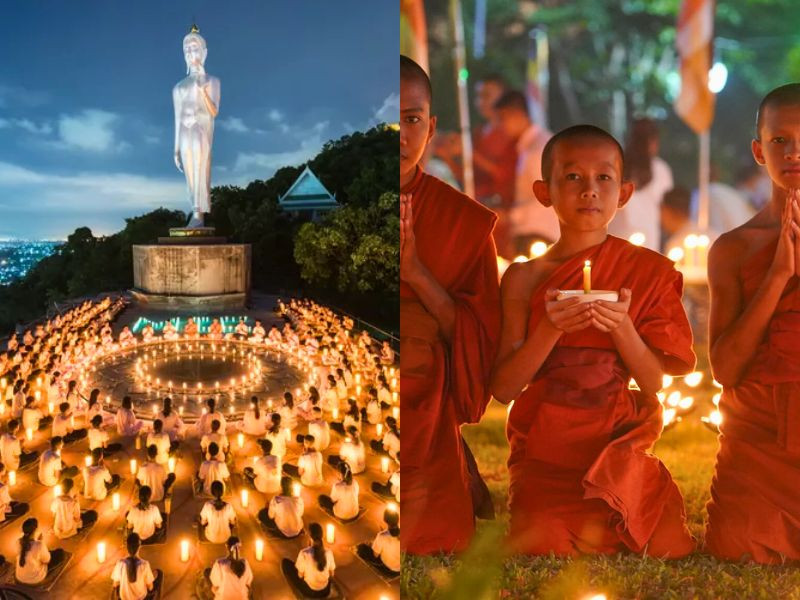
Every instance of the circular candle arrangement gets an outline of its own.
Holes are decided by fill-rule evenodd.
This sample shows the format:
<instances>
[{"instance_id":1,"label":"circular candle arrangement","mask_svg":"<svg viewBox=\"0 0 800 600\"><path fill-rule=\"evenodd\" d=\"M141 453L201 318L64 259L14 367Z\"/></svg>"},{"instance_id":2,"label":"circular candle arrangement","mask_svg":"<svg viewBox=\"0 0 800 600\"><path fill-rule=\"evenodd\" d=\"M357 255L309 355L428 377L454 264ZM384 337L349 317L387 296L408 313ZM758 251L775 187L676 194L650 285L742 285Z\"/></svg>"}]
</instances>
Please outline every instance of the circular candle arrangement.
<instances>
[{"instance_id":1,"label":"circular candle arrangement","mask_svg":"<svg viewBox=\"0 0 800 600\"><path fill-rule=\"evenodd\" d=\"M134 345L98 355L82 382L84 389L99 388L109 409L115 408L124 396L130 396L138 415L154 417L161 408L161 398L170 397L182 416L190 421L202 414L205 398L214 397L222 409L233 415L241 414L247 407L251 396L278 398L286 390L306 390L313 378L314 366L310 360L303 360L268 348L264 345L234 340L213 340L202 339L171 341L158 340Z\"/></svg>"}]
</instances>

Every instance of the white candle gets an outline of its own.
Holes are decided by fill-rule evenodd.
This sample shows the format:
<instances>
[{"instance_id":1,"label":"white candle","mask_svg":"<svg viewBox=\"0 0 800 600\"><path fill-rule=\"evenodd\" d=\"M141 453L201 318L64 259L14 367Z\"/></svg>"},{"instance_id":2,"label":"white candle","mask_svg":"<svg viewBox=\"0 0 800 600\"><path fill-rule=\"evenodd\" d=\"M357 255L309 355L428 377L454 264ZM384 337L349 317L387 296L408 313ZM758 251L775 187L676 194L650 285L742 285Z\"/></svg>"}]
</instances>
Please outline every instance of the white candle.
<instances>
[{"instance_id":1,"label":"white candle","mask_svg":"<svg viewBox=\"0 0 800 600\"><path fill-rule=\"evenodd\" d=\"M387 510L391 512L395 512L395 514L398 510L398 507L396 503L392 502L388 502L386 506Z\"/></svg>"},{"instance_id":2,"label":"white candle","mask_svg":"<svg viewBox=\"0 0 800 600\"><path fill-rule=\"evenodd\" d=\"M332 523L328 523L326 527L326 539L327 543L332 544L335 542L335 528Z\"/></svg>"},{"instance_id":3,"label":"white candle","mask_svg":"<svg viewBox=\"0 0 800 600\"><path fill-rule=\"evenodd\" d=\"M400 408L397 406L395 406L392 412L395 419L401 418L400 417Z\"/></svg>"},{"instance_id":4,"label":"white candle","mask_svg":"<svg viewBox=\"0 0 800 600\"><path fill-rule=\"evenodd\" d=\"M26 437L28 441L32 441L33 437L33 429L31 428L26 428Z\"/></svg>"},{"instance_id":5,"label":"white candle","mask_svg":"<svg viewBox=\"0 0 800 600\"><path fill-rule=\"evenodd\" d=\"M14 486L16 483L16 472L15 470L11 470L8 474L8 481L10 486Z\"/></svg>"},{"instance_id":6,"label":"white candle","mask_svg":"<svg viewBox=\"0 0 800 600\"><path fill-rule=\"evenodd\" d=\"M264 540L258 537L255 542L255 553L257 561L263 561L264 545Z\"/></svg>"},{"instance_id":7,"label":"white candle","mask_svg":"<svg viewBox=\"0 0 800 600\"><path fill-rule=\"evenodd\" d=\"M186 538L180 541L180 558L183 563L188 562L189 558L189 542Z\"/></svg>"},{"instance_id":8,"label":"white candle","mask_svg":"<svg viewBox=\"0 0 800 600\"><path fill-rule=\"evenodd\" d=\"M61 496L62 492L62 488L61 484L56 484L54 487L54 498Z\"/></svg>"},{"instance_id":9,"label":"white candle","mask_svg":"<svg viewBox=\"0 0 800 600\"><path fill-rule=\"evenodd\" d=\"M249 503L249 494L247 489L242 489L241 492L241 503L243 508L247 508Z\"/></svg>"},{"instance_id":10,"label":"white candle","mask_svg":"<svg viewBox=\"0 0 800 600\"><path fill-rule=\"evenodd\" d=\"M130 459L130 471L132 475L135 475L137 470L137 460L135 459Z\"/></svg>"},{"instance_id":11,"label":"white candle","mask_svg":"<svg viewBox=\"0 0 800 600\"><path fill-rule=\"evenodd\" d=\"M382 473L388 473L389 469L389 457L385 456L381 458L381 469Z\"/></svg>"},{"instance_id":12,"label":"white candle","mask_svg":"<svg viewBox=\"0 0 800 600\"><path fill-rule=\"evenodd\" d=\"M92 456L87 454L84 458L85 466L88 467L92 465Z\"/></svg>"},{"instance_id":13,"label":"white candle","mask_svg":"<svg viewBox=\"0 0 800 600\"><path fill-rule=\"evenodd\" d=\"M380 423L376 425L376 433L378 437L381 437L382 436L383 428L383 424Z\"/></svg>"},{"instance_id":14,"label":"white candle","mask_svg":"<svg viewBox=\"0 0 800 600\"><path fill-rule=\"evenodd\" d=\"M118 511L120 507L120 497L119 492L114 492L112 496L112 507L114 511Z\"/></svg>"},{"instance_id":15,"label":"white candle","mask_svg":"<svg viewBox=\"0 0 800 600\"><path fill-rule=\"evenodd\" d=\"M103 541L97 543L97 547L96 549L97 555L97 559L98 563L104 563L106 559L106 543Z\"/></svg>"},{"instance_id":16,"label":"white candle","mask_svg":"<svg viewBox=\"0 0 800 600\"><path fill-rule=\"evenodd\" d=\"M244 434L239 432L237 436L238 446L240 449L243 448L244 444Z\"/></svg>"},{"instance_id":17,"label":"white candle","mask_svg":"<svg viewBox=\"0 0 800 600\"><path fill-rule=\"evenodd\" d=\"M301 492L301 484L297 483L294 483L292 487L293 492L293 496L298 497L300 496ZM13 471L10 473L14 473Z\"/></svg>"},{"instance_id":18,"label":"white candle","mask_svg":"<svg viewBox=\"0 0 800 600\"><path fill-rule=\"evenodd\" d=\"M334 420L338 419L339 416L339 412L338 408L334 407L332 410L332 417Z\"/></svg>"}]
</instances>

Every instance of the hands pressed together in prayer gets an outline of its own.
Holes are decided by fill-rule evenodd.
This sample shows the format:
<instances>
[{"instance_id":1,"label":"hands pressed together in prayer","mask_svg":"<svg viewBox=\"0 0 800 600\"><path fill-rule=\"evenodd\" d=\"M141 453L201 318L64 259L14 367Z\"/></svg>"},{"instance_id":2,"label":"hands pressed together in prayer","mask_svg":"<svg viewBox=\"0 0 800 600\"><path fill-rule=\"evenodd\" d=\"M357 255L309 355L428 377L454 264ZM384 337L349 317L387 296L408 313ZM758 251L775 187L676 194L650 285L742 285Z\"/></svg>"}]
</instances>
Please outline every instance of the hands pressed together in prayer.
<instances>
[{"instance_id":1,"label":"hands pressed together in prayer","mask_svg":"<svg viewBox=\"0 0 800 600\"><path fill-rule=\"evenodd\" d=\"M420 264L419 258L416 247L415 236L413 226L412 203L412 194L400 194L400 278L407 281L411 280L419 268Z\"/></svg>"},{"instance_id":2,"label":"hands pressed together in prayer","mask_svg":"<svg viewBox=\"0 0 800 600\"><path fill-rule=\"evenodd\" d=\"M788 189L781 220L781 226L777 246L771 267L772 275L788 280L795 275L800 276L800 189Z\"/></svg>"},{"instance_id":3,"label":"hands pressed together in prayer","mask_svg":"<svg viewBox=\"0 0 800 600\"><path fill-rule=\"evenodd\" d=\"M579 298L573 297L562 300L557 300L558 290L552 289L547 291L545 297L545 309L547 317L553 327L565 333L571 333L593 326L601 331L611 333L618 329L629 317L628 312L631 300L631 290L627 288L621 288L619 295L619 300L615 302L600 300L582 303Z\"/></svg>"}]
</instances>

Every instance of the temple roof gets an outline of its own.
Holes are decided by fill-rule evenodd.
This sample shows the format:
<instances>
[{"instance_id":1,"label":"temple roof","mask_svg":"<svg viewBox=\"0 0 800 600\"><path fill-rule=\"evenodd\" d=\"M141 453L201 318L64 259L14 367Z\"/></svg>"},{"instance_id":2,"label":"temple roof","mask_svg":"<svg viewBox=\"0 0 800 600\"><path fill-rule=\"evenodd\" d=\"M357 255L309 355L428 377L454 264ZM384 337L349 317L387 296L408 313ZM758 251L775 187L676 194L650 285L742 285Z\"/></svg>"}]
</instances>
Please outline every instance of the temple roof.
<instances>
[{"instance_id":1,"label":"temple roof","mask_svg":"<svg viewBox=\"0 0 800 600\"><path fill-rule=\"evenodd\" d=\"M334 195L329 192L307 165L304 170L286 192L279 199L279 203L284 210L289 211L324 210L329 210L337 207L338 203Z\"/></svg>"}]
</instances>

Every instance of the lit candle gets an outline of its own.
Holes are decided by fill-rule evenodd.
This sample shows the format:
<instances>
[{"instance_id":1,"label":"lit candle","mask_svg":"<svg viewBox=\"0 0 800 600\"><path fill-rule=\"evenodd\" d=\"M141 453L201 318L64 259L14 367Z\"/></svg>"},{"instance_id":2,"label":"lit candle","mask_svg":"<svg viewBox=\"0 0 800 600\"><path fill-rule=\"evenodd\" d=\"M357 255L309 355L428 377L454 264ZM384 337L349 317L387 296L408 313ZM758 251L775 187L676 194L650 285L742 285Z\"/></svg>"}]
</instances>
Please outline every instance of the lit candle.
<instances>
[{"instance_id":1,"label":"lit candle","mask_svg":"<svg viewBox=\"0 0 800 600\"><path fill-rule=\"evenodd\" d=\"M389 457L385 456L381 458L381 469L382 473L388 473L389 469Z\"/></svg>"},{"instance_id":2,"label":"lit candle","mask_svg":"<svg viewBox=\"0 0 800 600\"><path fill-rule=\"evenodd\" d=\"M361 378L361 377L360 373L357 373L355 377L355 380L356 384L360 384Z\"/></svg>"},{"instance_id":3,"label":"lit candle","mask_svg":"<svg viewBox=\"0 0 800 600\"><path fill-rule=\"evenodd\" d=\"M188 562L189 558L189 542L186 538L180 541L180 558L183 563Z\"/></svg>"},{"instance_id":4,"label":"lit candle","mask_svg":"<svg viewBox=\"0 0 800 600\"><path fill-rule=\"evenodd\" d=\"M135 458L131 458L133 459L130 459L130 470L132 475L135 475L137 470L137 462Z\"/></svg>"},{"instance_id":5,"label":"lit candle","mask_svg":"<svg viewBox=\"0 0 800 600\"><path fill-rule=\"evenodd\" d=\"M242 489L241 492L241 503L243 508L247 508L249 503L249 494L247 489Z\"/></svg>"},{"instance_id":6,"label":"lit candle","mask_svg":"<svg viewBox=\"0 0 800 600\"><path fill-rule=\"evenodd\" d=\"M335 542L335 528L332 523L328 523L326 527L326 539L327 543L332 544Z\"/></svg>"},{"instance_id":7,"label":"lit candle","mask_svg":"<svg viewBox=\"0 0 800 600\"><path fill-rule=\"evenodd\" d=\"M241 449L244 445L244 434L240 432L237 436L238 447Z\"/></svg>"},{"instance_id":8,"label":"lit candle","mask_svg":"<svg viewBox=\"0 0 800 600\"><path fill-rule=\"evenodd\" d=\"M264 540L258 537L255 542L255 553L257 561L263 561L264 544Z\"/></svg>"},{"instance_id":9,"label":"lit candle","mask_svg":"<svg viewBox=\"0 0 800 600\"><path fill-rule=\"evenodd\" d=\"M285 436L286 441L289 442L291 441L291 431L289 428L285 428L284 430Z\"/></svg>"},{"instance_id":10,"label":"lit candle","mask_svg":"<svg viewBox=\"0 0 800 600\"><path fill-rule=\"evenodd\" d=\"M54 402L48 402L48 409L50 414L53 414L54 410ZM4 404L0 404L0 413L1 415L4 409Z\"/></svg>"},{"instance_id":11,"label":"lit candle","mask_svg":"<svg viewBox=\"0 0 800 600\"><path fill-rule=\"evenodd\" d=\"M14 486L16 483L16 472L15 470L11 470L8 474L8 481L10 486Z\"/></svg>"},{"instance_id":12,"label":"lit candle","mask_svg":"<svg viewBox=\"0 0 800 600\"><path fill-rule=\"evenodd\" d=\"M301 492L301 484L299 483L294 483L292 487L293 492L293 496L298 497L300 496ZM10 475L15 472L12 471L9 475Z\"/></svg>"},{"instance_id":13,"label":"lit candle","mask_svg":"<svg viewBox=\"0 0 800 600\"><path fill-rule=\"evenodd\" d=\"M175 457L169 457L168 460L168 469L169 473L174 473L175 471L176 461Z\"/></svg>"},{"instance_id":14,"label":"lit candle","mask_svg":"<svg viewBox=\"0 0 800 600\"><path fill-rule=\"evenodd\" d=\"M589 294L591 291L591 261L586 260L583 270L583 285L584 293Z\"/></svg>"},{"instance_id":15,"label":"lit candle","mask_svg":"<svg viewBox=\"0 0 800 600\"><path fill-rule=\"evenodd\" d=\"M26 437L28 441L32 441L33 437L33 429L31 428L26 428Z\"/></svg>"},{"instance_id":16,"label":"lit candle","mask_svg":"<svg viewBox=\"0 0 800 600\"><path fill-rule=\"evenodd\" d=\"M397 393L396 391L392 393L392 402L396 404L398 400L398 391Z\"/></svg>"},{"instance_id":17,"label":"lit candle","mask_svg":"<svg viewBox=\"0 0 800 600\"><path fill-rule=\"evenodd\" d=\"M400 407L396 406L395 406L392 411L392 413L395 419L399 419L400 417Z\"/></svg>"},{"instance_id":18,"label":"lit candle","mask_svg":"<svg viewBox=\"0 0 800 600\"><path fill-rule=\"evenodd\" d=\"M54 497L56 498L62 495L62 488L61 484L56 484L54 487Z\"/></svg>"},{"instance_id":19,"label":"lit candle","mask_svg":"<svg viewBox=\"0 0 800 600\"><path fill-rule=\"evenodd\" d=\"M114 511L118 511L120 507L120 497L119 492L114 492L112 496L112 507Z\"/></svg>"},{"instance_id":20,"label":"lit candle","mask_svg":"<svg viewBox=\"0 0 800 600\"><path fill-rule=\"evenodd\" d=\"M389 502L386 506L387 510L394 513L398 512L398 508L397 504L393 502Z\"/></svg>"},{"instance_id":21,"label":"lit candle","mask_svg":"<svg viewBox=\"0 0 800 600\"><path fill-rule=\"evenodd\" d=\"M84 458L85 466L88 467L92 465L92 456L87 454Z\"/></svg>"},{"instance_id":22,"label":"lit candle","mask_svg":"<svg viewBox=\"0 0 800 600\"><path fill-rule=\"evenodd\" d=\"M135 438L135 447L137 450L141 449L141 438L138 434Z\"/></svg>"},{"instance_id":23,"label":"lit candle","mask_svg":"<svg viewBox=\"0 0 800 600\"><path fill-rule=\"evenodd\" d=\"M380 424L380 423L376 425L376 433L378 437L381 437L382 436L383 428L383 424Z\"/></svg>"},{"instance_id":24,"label":"lit candle","mask_svg":"<svg viewBox=\"0 0 800 600\"><path fill-rule=\"evenodd\" d=\"M103 541L97 543L96 554L97 552L97 559L98 563L104 563L106 559L106 543Z\"/></svg>"},{"instance_id":25,"label":"lit candle","mask_svg":"<svg viewBox=\"0 0 800 600\"><path fill-rule=\"evenodd\" d=\"M361 393L361 387L362 386L358 385L356 387L356 394L358 397Z\"/></svg>"}]
</instances>

